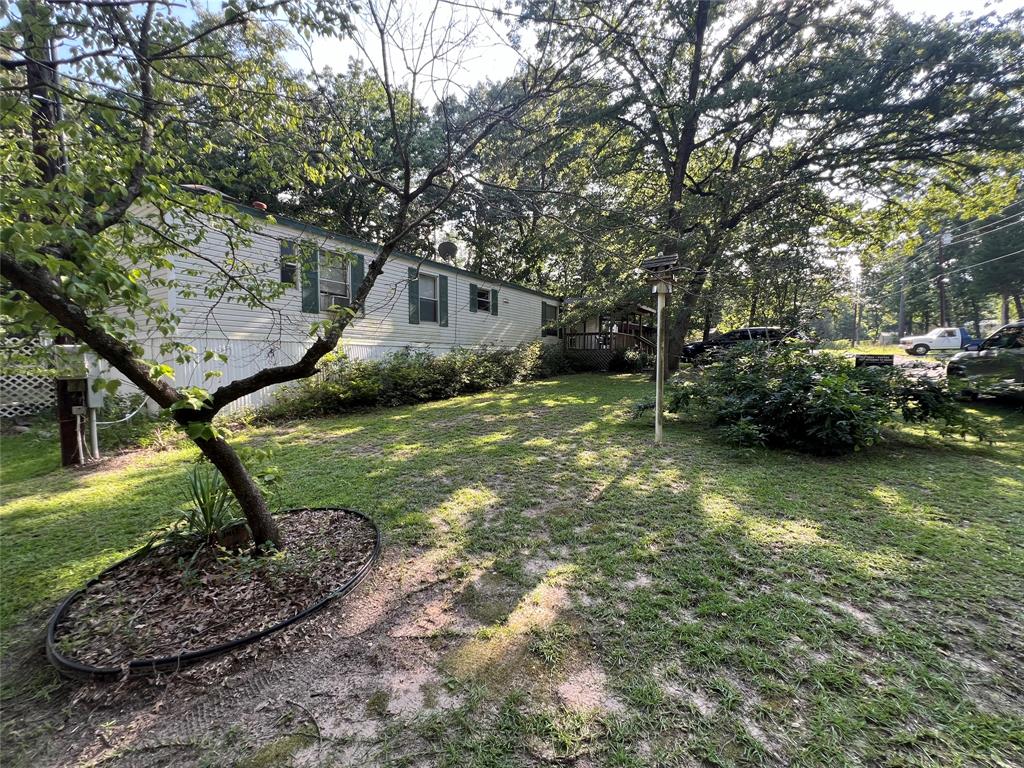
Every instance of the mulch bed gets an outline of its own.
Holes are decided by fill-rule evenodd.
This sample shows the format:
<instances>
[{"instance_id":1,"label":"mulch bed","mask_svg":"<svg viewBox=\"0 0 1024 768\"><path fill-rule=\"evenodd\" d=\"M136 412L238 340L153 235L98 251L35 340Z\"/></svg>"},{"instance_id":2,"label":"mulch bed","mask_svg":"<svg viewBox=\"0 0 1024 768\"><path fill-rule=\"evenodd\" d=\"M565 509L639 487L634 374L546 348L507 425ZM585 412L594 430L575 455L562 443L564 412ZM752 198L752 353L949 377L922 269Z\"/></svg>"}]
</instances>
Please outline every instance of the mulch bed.
<instances>
[{"instance_id":1,"label":"mulch bed","mask_svg":"<svg viewBox=\"0 0 1024 768\"><path fill-rule=\"evenodd\" d=\"M192 554L169 542L154 547L146 556L112 571L72 603L56 630L56 647L68 658L99 667L119 667L138 659L169 656L198 650L243 637L286 620L339 589L372 557L376 534L367 520L343 510L303 510L278 517L283 543L282 551L269 556L257 557L206 546L189 565Z\"/></svg>"}]
</instances>

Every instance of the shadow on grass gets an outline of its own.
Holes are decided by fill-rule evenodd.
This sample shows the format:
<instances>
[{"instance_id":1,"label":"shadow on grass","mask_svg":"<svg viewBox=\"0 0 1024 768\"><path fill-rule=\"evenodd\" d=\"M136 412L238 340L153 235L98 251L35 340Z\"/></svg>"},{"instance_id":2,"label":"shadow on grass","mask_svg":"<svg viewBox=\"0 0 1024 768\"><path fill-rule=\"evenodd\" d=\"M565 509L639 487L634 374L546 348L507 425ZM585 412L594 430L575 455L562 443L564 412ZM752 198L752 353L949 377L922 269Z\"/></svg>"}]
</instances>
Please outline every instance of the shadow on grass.
<instances>
[{"instance_id":1,"label":"shadow on grass","mask_svg":"<svg viewBox=\"0 0 1024 768\"><path fill-rule=\"evenodd\" d=\"M636 377L579 376L421 406L258 429L250 439L276 441L284 483L276 500L279 507L339 504L367 512L379 520L389 547L419 545L438 550L472 575L454 589L456 604L482 625L479 632L446 640L445 669L481 684L498 700L514 687L530 691L541 706L560 706L551 686L568 664L598 664L625 710L610 714L602 749L644 746L656 757L679 747L691 758L747 764L872 762L903 751L945 762L992 752L993 739L1010 720L1001 704L989 710L990 727L959 728L983 714L956 656L974 659L1012 635L1013 625L997 617L997 591L1008 606L1024 604L1020 564L1019 447L1024 421L997 412L1015 444L929 448L918 440L882 446L844 460L824 460L783 452L734 450L694 423L671 424L664 448L652 447L649 425L622 421L626 405L650 385ZM142 537L166 510L177 469L169 466L114 492L90 498L65 519L53 508L73 498L31 501L47 541L64 530L101 529L112 497L136 510L127 529L106 530L77 552L44 549L45 557L25 564L25 574L39 581L94 565L87 551L107 539ZM480 713L471 721L455 719L437 732L470 746L489 716ZM1012 657L999 650L983 660L996 674L1013 675ZM513 735L505 748L511 756L528 750L524 735ZM18 508L18 533L28 538L32 514ZM978 614L994 628L970 634L967 622ZM921 730L940 732L934 743L918 744ZM953 628L963 635L957 643L937 644ZM20 538L18 549L37 547L27 538Z\"/></svg>"}]
</instances>

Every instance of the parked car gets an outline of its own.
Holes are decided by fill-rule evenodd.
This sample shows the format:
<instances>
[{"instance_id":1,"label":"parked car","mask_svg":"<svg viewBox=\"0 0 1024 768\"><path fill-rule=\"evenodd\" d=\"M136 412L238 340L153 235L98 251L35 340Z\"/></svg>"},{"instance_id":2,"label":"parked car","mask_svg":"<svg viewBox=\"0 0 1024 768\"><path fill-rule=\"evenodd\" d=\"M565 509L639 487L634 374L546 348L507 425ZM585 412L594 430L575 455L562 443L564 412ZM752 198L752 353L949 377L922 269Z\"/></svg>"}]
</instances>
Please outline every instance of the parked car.
<instances>
[{"instance_id":1,"label":"parked car","mask_svg":"<svg viewBox=\"0 0 1024 768\"><path fill-rule=\"evenodd\" d=\"M950 327L936 328L927 334L915 336L908 336L900 339L900 344L910 355L924 355L933 350L953 351L965 348L972 340L969 334L964 328Z\"/></svg>"},{"instance_id":2,"label":"parked car","mask_svg":"<svg viewBox=\"0 0 1024 768\"><path fill-rule=\"evenodd\" d=\"M1004 326L983 341L968 344L965 350L953 356L947 364L946 370L950 391L964 399L974 399L980 394L1024 396L1024 319Z\"/></svg>"},{"instance_id":3,"label":"parked car","mask_svg":"<svg viewBox=\"0 0 1024 768\"><path fill-rule=\"evenodd\" d=\"M809 336L798 330L792 330L786 331L778 327L747 327L733 330L706 341L688 343L683 346L680 357L684 362L696 362L708 356L745 342L763 343L773 346L789 340L806 344L810 347L813 343Z\"/></svg>"}]
</instances>

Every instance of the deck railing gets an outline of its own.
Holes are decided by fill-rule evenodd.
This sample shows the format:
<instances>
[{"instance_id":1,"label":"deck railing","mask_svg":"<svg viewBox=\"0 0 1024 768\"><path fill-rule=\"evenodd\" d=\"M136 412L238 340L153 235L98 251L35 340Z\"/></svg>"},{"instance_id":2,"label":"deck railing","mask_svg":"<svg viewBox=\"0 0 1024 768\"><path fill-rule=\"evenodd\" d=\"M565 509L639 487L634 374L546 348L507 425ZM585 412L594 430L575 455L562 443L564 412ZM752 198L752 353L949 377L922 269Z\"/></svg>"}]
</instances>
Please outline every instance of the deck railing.
<instances>
[{"instance_id":1,"label":"deck railing","mask_svg":"<svg viewBox=\"0 0 1024 768\"><path fill-rule=\"evenodd\" d=\"M641 349L652 352L655 350L655 343L651 340L639 335L614 332L593 332L589 333L565 333L566 347L570 349L581 350L616 350Z\"/></svg>"}]
</instances>

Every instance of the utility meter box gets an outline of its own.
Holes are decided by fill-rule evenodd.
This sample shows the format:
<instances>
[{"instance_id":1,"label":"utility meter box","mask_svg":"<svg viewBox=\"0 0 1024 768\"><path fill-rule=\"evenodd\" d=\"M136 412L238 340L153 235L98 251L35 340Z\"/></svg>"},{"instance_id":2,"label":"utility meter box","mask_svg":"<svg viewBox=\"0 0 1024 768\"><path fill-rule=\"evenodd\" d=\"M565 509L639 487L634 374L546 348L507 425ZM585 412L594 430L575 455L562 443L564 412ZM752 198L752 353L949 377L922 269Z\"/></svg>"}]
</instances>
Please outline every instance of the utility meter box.
<instances>
[{"instance_id":1,"label":"utility meter box","mask_svg":"<svg viewBox=\"0 0 1024 768\"><path fill-rule=\"evenodd\" d=\"M106 392L104 388L94 390L94 384L99 374L99 367L85 345L60 345L56 344L51 346L52 354L52 362L57 379L75 383L69 385L69 390L79 392L86 408L101 408L104 402Z\"/></svg>"},{"instance_id":2,"label":"utility meter box","mask_svg":"<svg viewBox=\"0 0 1024 768\"><path fill-rule=\"evenodd\" d=\"M53 367L58 380L88 379L88 367L84 345L67 345L55 344L51 346Z\"/></svg>"}]
</instances>

